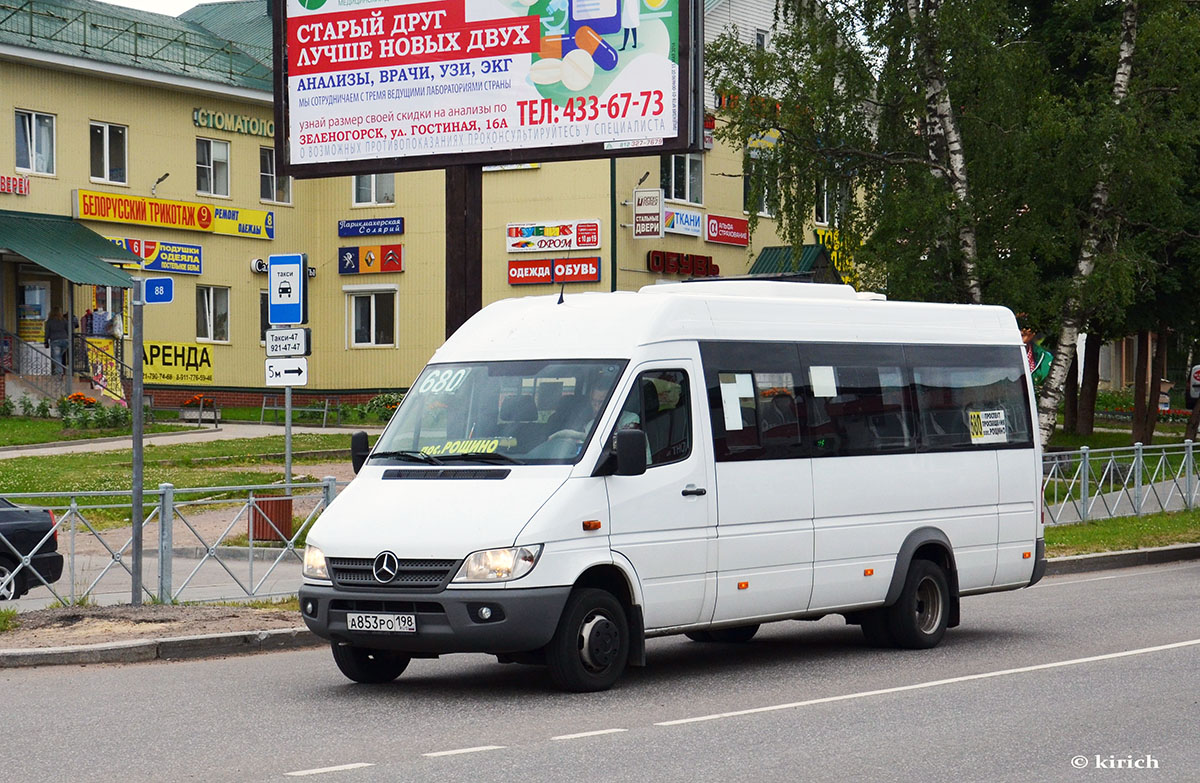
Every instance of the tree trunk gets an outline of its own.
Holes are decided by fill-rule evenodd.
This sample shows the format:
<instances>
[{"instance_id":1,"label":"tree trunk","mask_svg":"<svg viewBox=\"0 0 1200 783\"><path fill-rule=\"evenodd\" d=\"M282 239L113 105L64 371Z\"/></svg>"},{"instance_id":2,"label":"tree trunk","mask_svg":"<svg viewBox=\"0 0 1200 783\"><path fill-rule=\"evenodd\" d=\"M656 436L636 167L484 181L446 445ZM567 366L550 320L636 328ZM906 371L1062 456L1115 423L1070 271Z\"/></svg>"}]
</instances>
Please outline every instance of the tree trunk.
<instances>
[{"instance_id":1,"label":"tree trunk","mask_svg":"<svg viewBox=\"0 0 1200 783\"><path fill-rule=\"evenodd\" d=\"M1077 433L1084 436L1091 436L1094 432L1095 408L1099 379L1099 363L1100 353L1103 344L1101 339L1095 334L1088 334L1085 339L1085 345L1083 361L1083 374L1079 393Z\"/></svg>"},{"instance_id":2,"label":"tree trunk","mask_svg":"<svg viewBox=\"0 0 1200 783\"><path fill-rule=\"evenodd\" d=\"M1137 333L1137 343L1135 361L1134 406L1131 431L1131 443L1146 443L1146 434L1147 412L1146 408L1148 383L1148 376L1150 372L1150 341L1149 334L1146 330L1142 330Z\"/></svg>"},{"instance_id":3,"label":"tree trunk","mask_svg":"<svg viewBox=\"0 0 1200 783\"><path fill-rule=\"evenodd\" d=\"M1073 434L1077 433L1079 411L1078 406L1079 389L1078 378L1078 357L1075 357L1069 366L1064 393L1063 411L1064 419L1063 429L1065 433Z\"/></svg>"},{"instance_id":4,"label":"tree trunk","mask_svg":"<svg viewBox=\"0 0 1200 783\"><path fill-rule=\"evenodd\" d=\"M1083 313L1082 290L1094 268L1101 237L1101 230L1109 199L1108 177L1112 175L1115 138L1110 137L1105 146L1106 155L1102 157L1100 168L1092 193L1075 272L1063 310L1055 357L1038 402L1039 428L1043 444L1048 441L1056 427L1057 408L1063 393L1067 372L1075 352L1075 344L1081 329ZM1114 78L1112 97L1114 107L1119 108L1127 95L1130 81L1137 33L1137 0L1124 0L1117 67Z\"/></svg>"},{"instance_id":5,"label":"tree trunk","mask_svg":"<svg viewBox=\"0 0 1200 783\"><path fill-rule=\"evenodd\" d=\"M1166 374L1168 330L1165 324L1160 323L1158 329L1155 340L1155 345L1151 367L1151 376L1149 380L1148 400L1148 406L1144 431L1145 438L1142 442L1148 445L1152 443L1159 414L1160 383Z\"/></svg>"},{"instance_id":6,"label":"tree trunk","mask_svg":"<svg viewBox=\"0 0 1200 783\"><path fill-rule=\"evenodd\" d=\"M950 174L946 179L958 206L958 234L962 273L968 301L974 304L983 304L983 297L978 268L978 246L973 208L971 204L965 148L947 85L944 63L937 42L937 18L941 0L926 0L922 10L920 0L907 0L906 8L913 31L913 46L924 83L927 118L925 125L926 141L931 162L941 163L943 156ZM933 168L935 178L942 178L941 168Z\"/></svg>"}]
</instances>

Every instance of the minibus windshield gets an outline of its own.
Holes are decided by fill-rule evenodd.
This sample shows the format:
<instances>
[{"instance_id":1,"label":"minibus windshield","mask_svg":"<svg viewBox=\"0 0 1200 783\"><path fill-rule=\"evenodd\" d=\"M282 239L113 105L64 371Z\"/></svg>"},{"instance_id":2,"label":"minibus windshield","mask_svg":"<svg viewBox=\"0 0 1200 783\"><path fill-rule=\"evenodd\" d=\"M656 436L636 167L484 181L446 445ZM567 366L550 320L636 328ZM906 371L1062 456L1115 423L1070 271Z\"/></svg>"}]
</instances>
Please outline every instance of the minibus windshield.
<instances>
[{"instance_id":1,"label":"minibus windshield","mask_svg":"<svg viewBox=\"0 0 1200 783\"><path fill-rule=\"evenodd\" d=\"M523 464L572 464L580 458L627 362L621 360L535 360L440 364L427 366L409 390L374 449L371 461L424 462L431 464L475 463L500 465Z\"/></svg>"}]
</instances>

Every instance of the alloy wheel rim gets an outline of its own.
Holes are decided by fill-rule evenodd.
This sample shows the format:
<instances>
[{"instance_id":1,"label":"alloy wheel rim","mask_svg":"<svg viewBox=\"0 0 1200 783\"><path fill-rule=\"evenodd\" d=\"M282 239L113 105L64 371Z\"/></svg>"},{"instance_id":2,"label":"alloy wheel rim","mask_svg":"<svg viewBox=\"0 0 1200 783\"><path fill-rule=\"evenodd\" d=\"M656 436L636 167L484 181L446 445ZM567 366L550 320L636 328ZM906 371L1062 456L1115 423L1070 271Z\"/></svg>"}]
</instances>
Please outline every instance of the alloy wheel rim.
<instances>
[{"instance_id":1,"label":"alloy wheel rim","mask_svg":"<svg viewBox=\"0 0 1200 783\"><path fill-rule=\"evenodd\" d=\"M943 606L942 594L935 580L930 577L924 577L918 585L916 591L916 617L918 627L922 633L928 635L935 632L941 621Z\"/></svg>"}]
</instances>

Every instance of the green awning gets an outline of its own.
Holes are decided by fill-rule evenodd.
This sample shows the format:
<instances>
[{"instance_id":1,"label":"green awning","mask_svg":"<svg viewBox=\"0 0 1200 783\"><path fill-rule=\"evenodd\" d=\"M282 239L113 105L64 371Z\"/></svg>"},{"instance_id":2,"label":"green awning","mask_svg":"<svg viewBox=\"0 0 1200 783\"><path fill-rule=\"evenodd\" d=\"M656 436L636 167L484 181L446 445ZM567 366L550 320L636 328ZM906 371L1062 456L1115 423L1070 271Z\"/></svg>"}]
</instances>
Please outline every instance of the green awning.
<instances>
[{"instance_id":1,"label":"green awning","mask_svg":"<svg viewBox=\"0 0 1200 783\"><path fill-rule=\"evenodd\" d=\"M141 265L141 259L69 217L0 210L0 248L6 248L76 284L99 285L126 288L132 288L131 275L112 265L116 263Z\"/></svg>"},{"instance_id":2,"label":"green awning","mask_svg":"<svg viewBox=\"0 0 1200 783\"><path fill-rule=\"evenodd\" d=\"M766 247L761 250L750 270L750 274L780 274L813 272L822 254L827 253L826 248L820 244L807 244L802 247L802 252L797 263L791 246L778 246Z\"/></svg>"}]
</instances>

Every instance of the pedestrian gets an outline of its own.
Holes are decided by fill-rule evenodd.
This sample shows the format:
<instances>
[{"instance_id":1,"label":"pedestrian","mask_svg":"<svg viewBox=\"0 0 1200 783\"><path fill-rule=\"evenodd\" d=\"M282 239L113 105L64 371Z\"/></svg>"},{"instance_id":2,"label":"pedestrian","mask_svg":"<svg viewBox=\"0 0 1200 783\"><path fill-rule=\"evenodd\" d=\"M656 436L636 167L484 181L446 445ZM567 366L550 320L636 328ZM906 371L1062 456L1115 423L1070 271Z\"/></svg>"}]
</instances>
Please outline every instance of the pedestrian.
<instances>
[{"instance_id":1,"label":"pedestrian","mask_svg":"<svg viewBox=\"0 0 1200 783\"><path fill-rule=\"evenodd\" d=\"M50 350L52 363L51 368L52 375L60 375L66 373L66 361L69 350L70 332L70 325L64 313L60 309L55 309L45 324L45 344Z\"/></svg>"},{"instance_id":2,"label":"pedestrian","mask_svg":"<svg viewBox=\"0 0 1200 783\"><path fill-rule=\"evenodd\" d=\"M1048 376L1053 358L1053 354L1042 346L1035 330L1029 325L1026 314L1020 312L1017 316L1027 361L1032 379L1035 386L1041 384Z\"/></svg>"}]
</instances>

